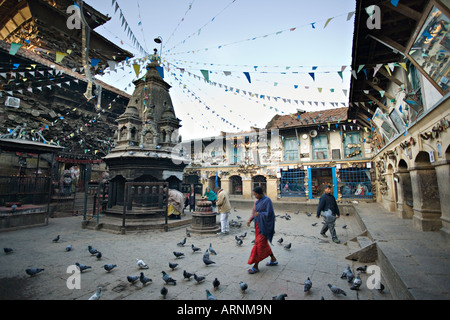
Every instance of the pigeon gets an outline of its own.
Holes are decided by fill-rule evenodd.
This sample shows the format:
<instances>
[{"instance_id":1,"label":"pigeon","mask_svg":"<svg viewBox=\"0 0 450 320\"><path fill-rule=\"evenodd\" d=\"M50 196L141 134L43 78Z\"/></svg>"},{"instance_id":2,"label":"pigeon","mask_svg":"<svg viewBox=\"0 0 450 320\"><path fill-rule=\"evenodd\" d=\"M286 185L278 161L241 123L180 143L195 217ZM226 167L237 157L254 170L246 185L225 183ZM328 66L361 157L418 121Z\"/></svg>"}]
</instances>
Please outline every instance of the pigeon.
<instances>
[{"instance_id":1,"label":"pigeon","mask_svg":"<svg viewBox=\"0 0 450 320\"><path fill-rule=\"evenodd\" d=\"M352 285L350 289L353 290L359 290L360 287L362 283L362 281L360 277L360 272L357 272L357 274L353 281Z\"/></svg>"},{"instance_id":2,"label":"pigeon","mask_svg":"<svg viewBox=\"0 0 450 320\"><path fill-rule=\"evenodd\" d=\"M348 265L346 269L344 271L341 276L341 279L348 279L348 278L349 273L352 273L351 270L350 266Z\"/></svg>"},{"instance_id":3,"label":"pigeon","mask_svg":"<svg viewBox=\"0 0 450 320\"><path fill-rule=\"evenodd\" d=\"M140 281L143 285L144 287L147 283L152 282L152 279L149 278L145 276L143 272L140 272L140 276L139 279Z\"/></svg>"},{"instance_id":4,"label":"pigeon","mask_svg":"<svg viewBox=\"0 0 450 320\"><path fill-rule=\"evenodd\" d=\"M342 228L345 229L347 228L347 225L343 225Z\"/></svg>"},{"instance_id":5,"label":"pigeon","mask_svg":"<svg viewBox=\"0 0 450 320\"><path fill-rule=\"evenodd\" d=\"M186 242L186 236L181 242L177 243L177 246L184 246L184 245Z\"/></svg>"},{"instance_id":6,"label":"pigeon","mask_svg":"<svg viewBox=\"0 0 450 320\"><path fill-rule=\"evenodd\" d=\"M287 296L287 294L283 293L284 294L280 294L271 298L273 299L271 300L285 300L285 299Z\"/></svg>"},{"instance_id":7,"label":"pigeon","mask_svg":"<svg viewBox=\"0 0 450 320\"><path fill-rule=\"evenodd\" d=\"M190 279L193 274L188 272L185 270L183 272L184 279L186 279L190 280Z\"/></svg>"},{"instance_id":8,"label":"pigeon","mask_svg":"<svg viewBox=\"0 0 450 320\"><path fill-rule=\"evenodd\" d=\"M237 212L237 209L235 208L233 208L234 212Z\"/></svg>"},{"instance_id":9,"label":"pigeon","mask_svg":"<svg viewBox=\"0 0 450 320\"><path fill-rule=\"evenodd\" d=\"M337 287L330 284L328 284L328 286L333 293L334 294L336 295L341 294L345 296L346 296L346 292L341 289Z\"/></svg>"},{"instance_id":10,"label":"pigeon","mask_svg":"<svg viewBox=\"0 0 450 320\"><path fill-rule=\"evenodd\" d=\"M68 252L72 250L72 245L68 245L65 250Z\"/></svg>"},{"instance_id":11,"label":"pigeon","mask_svg":"<svg viewBox=\"0 0 450 320\"><path fill-rule=\"evenodd\" d=\"M191 236L189 231L186 227L186 236L189 237Z\"/></svg>"},{"instance_id":12,"label":"pigeon","mask_svg":"<svg viewBox=\"0 0 450 320\"><path fill-rule=\"evenodd\" d=\"M103 266L106 271L109 272L113 270L117 265L113 264L106 264Z\"/></svg>"},{"instance_id":13,"label":"pigeon","mask_svg":"<svg viewBox=\"0 0 450 320\"><path fill-rule=\"evenodd\" d=\"M60 235L57 235L57 237L53 239L53 243L54 241L55 243L59 241L60 239Z\"/></svg>"},{"instance_id":14,"label":"pigeon","mask_svg":"<svg viewBox=\"0 0 450 320\"><path fill-rule=\"evenodd\" d=\"M171 276L166 273L167 272L162 271L163 276L162 278L165 282L166 284L173 283L171 284L176 285L176 280L171 277Z\"/></svg>"},{"instance_id":15,"label":"pigeon","mask_svg":"<svg viewBox=\"0 0 450 320\"><path fill-rule=\"evenodd\" d=\"M127 281L132 284L136 283L140 278L139 276L127 276Z\"/></svg>"},{"instance_id":16,"label":"pigeon","mask_svg":"<svg viewBox=\"0 0 450 320\"><path fill-rule=\"evenodd\" d=\"M295 211L294 214L298 215L299 213L299 211Z\"/></svg>"},{"instance_id":17,"label":"pigeon","mask_svg":"<svg viewBox=\"0 0 450 320\"><path fill-rule=\"evenodd\" d=\"M285 239L281 238L280 239L276 241L280 244L282 244L284 240Z\"/></svg>"},{"instance_id":18,"label":"pigeon","mask_svg":"<svg viewBox=\"0 0 450 320\"><path fill-rule=\"evenodd\" d=\"M383 293L383 292L385 288L385 287L380 281L379 286L380 287L376 289L381 293Z\"/></svg>"},{"instance_id":19,"label":"pigeon","mask_svg":"<svg viewBox=\"0 0 450 320\"><path fill-rule=\"evenodd\" d=\"M206 290L206 299L209 300L217 300L217 299L207 288Z\"/></svg>"},{"instance_id":20,"label":"pigeon","mask_svg":"<svg viewBox=\"0 0 450 320\"><path fill-rule=\"evenodd\" d=\"M194 253L195 252L202 250L201 249L195 246L194 245L193 243L191 246L191 247Z\"/></svg>"},{"instance_id":21,"label":"pigeon","mask_svg":"<svg viewBox=\"0 0 450 320\"><path fill-rule=\"evenodd\" d=\"M356 271L359 271L363 273L366 273L367 269L367 265L363 265L365 266L361 266L356 269Z\"/></svg>"},{"instance_id":22,"label":"pigeon","mask_svg":"<svg viewBox=\"0 0 450 320\"><path fill-rule=\"evenodd\" d=\"M80 273L86 270L91 268L91 266L86 266L88 265L79 264L77 261L76 265L76 267L77 265L80 270Z\"/></svg>"},{"instance_id":23,"label":"pigeon","mask_svg":"<svg viewBox=\"0 0 450 320\"><path fill-rule=\"evenodd\" d=\"M347 279L348 283L351 283L353 280L355 276L354 275L350 268L350 266L347 273Z\"/></svg>"},{"instance_id":24,"label":"pigeon","mask_svg":"<svg viewBox=\"0 0 450 320\"><path fill-rule=\"evenodd\" d=\"M160 291L160 292L164 299L165 299L168 293L168 289L166 287L162 287Z\"/></svg>"},{"instance_id":25,"label":"pigeon","mask_svg":"<svg viewBox=\"0 0 450 320\"><path fill-rule=\"evenodd\" d=\"M96 255L97 259L101 259L102 257L102 253L98 251Z\"/></svg>"},{"instance_id":26,"label":"pigeon","mask_svg":"<svg viewBox=\"0 0 450 320\"><path fill-rule=\"evenodd\" d=\"M241 281L240 283L240 287L243 293L246 293L244 292L248 289L248 285L244 282Z\"/></svg>"},{"instance_id":27,"label":"pigeon","mask_svg":"<svg viewBox=\"0 0 450 320\"><path fill-rule=\"evenodd\" d=\"M240 220L242 218L238 215L235 217Z\"/></svg>"},{"instance_id":28,"label":"pigeon","mask_svg":"<svg viewBox=\"0 0 450 320\"><path fill-rule=\"evenodd\" d=\"M309 217L313 215L311 214L313 213L309 212L305 214Z\"/></svg>"},{"instance_id":29,"label":"pigeon","mask_svg":"<svg viewBox=\"0 0 450 320\"><path fill-rule=\"evenodd\" d=\"M169 267L173 270L179 265L177 263L173 263L169 262Z\"/></svg>"},{"instance_id":30,"label":"pigeon","mask_svg":"<svg viewBox=\"0 0 450 320\"><path fill-rule=\"evenodd\" d=\"M197 282L198 283L199 283L205 280L205 277L203 276L197 276L194 272L194 278Z\"/></svg>"},{"instance_id":31,"label":"pigeon","mask_svg":"<svg viewBox=\"0 0 450 320\"><path fill-rule=\"evenodd\" d=\"M209 249L207 249L204 254L204 258L205 257L209 259L210 256Z\"/></svg>"},{"instance_id":32,"label":"pigeon","mask_svg":"<svg viewBox=\"0 0 450 320\"><path fill-rule=\"evenodd\" d=\"M13 252L13 249L11 248L4 248L5 255L6 254L8 254Z\"/></svg>"},{"instance_id":33,"label":"pigeon","mask_svg":"<svg viewBox=\"0 0 450 320\"><path fill-rule=\"evenodd\" d=\"M209 248L208 248L210 253L214 255L217 255L216 251L212 248L212 244L210 242Z\"/></svg>"},{"instance_id":34,"label":"pigeon","mask_svg":"<svg viewBox=\"0 0 450 320\"><path fill-rule=\"evenodd\" d=\"M290 249L291 249L292 244L290 243L286 245L285 244L284 248L289 250Z\"/></svg>"},{"instance_id":35,"label":"pigeon","mask_svg":"<svg viewBox=\"0 0 450 320\"><path fill-rule=\"evenodd\" d=\"M185 255L183 254L185 253L179 252L174 251L173 254L174 254L176 258L179 258Z\"/></svg>"},{"instance_id":36,"label":"pigeon","mask_svg":"<svg viewBox=\"0 0 450 320\"><path fill-rule=\"evenodd\" d=\"M209 257L203 256L203 261L207 266L211 264L215 264L216 263L208 258Z\"/></svg>"},{"instance_id":37,"label":"pigeon","mask_svg":"<svg viewBox=\"0 0 450 320\"><path fill-rule=\"evenodd\" d=\"M238 246L242 246L243 242L243 240L239 238L238 239L237 237L236 242Z\"/></svg>"},{"instance_id":38,"label":"pigeon","mask_svg":"<svg viewBox=\"0 0 450 320\"><path fill-rule=\"evenodd\" d=\"M306 281L304 283L304 292L309 292L312 287L312 283L309 277L308 277Z\"/></svg>"},{"instance_id":39,"label":"pigeon","mask_svg":"<svg viewBox=\"0 0 450 320\"><path fill-rule=\"evenodd\" d=\"M95 294L94 294L87 300L99 300L101 296L102 288L103 287L98 287L98 288Z\"/></svg>"},{"instance_id":40,"label":"pigeon","mask_svg":"<svg viewBox=\"0 0 450 320\"><path fill-rule=\"evenodd\" d=\"M148 266L143 260L136 258L136 262L138 267L141 269L146 269L150 268Z\"/></svg>"},{"instance_id":41,"label":"pigeon","mask_svg":"<svg viewBox=\"0 0 450 320\"><path fill-rule=\"evenodd\" d=\"M28 274L28 275L33 276L45 270L42 268L29 268L24 271Z\"/></svg>"},{"instance_id":42,"label":"pigeon","mask_svg":"<svg viewBox=\"0 0 450 320\"><path fill-rule=\"evenodd\" d=\"M98 251L91 246L88 246L88 251L92 254L90 255L95 255Z\"/></svg>"},{"instance_id":43,"label":"pigeon","mask_svg":"<svg viewBox=\"0 0 450 320\"><path fill-rule=\"evenodd\" d=\"M217 290L220 284L220 282L216 277L213 282L213 286L215 290L216 289Z\"/></svg>"},{"instance_id":44,"label":"pigeon","mask_svg":"<svg viewBox=\"0 0 450 320\"><path fill-rule=\"evenodd\" d=\"M315 226L319 223L315 222L317 223L313 223L312 226Z\"/></svg>"},{"instance_id":45,"label":"pigeon","mask_svg":"<svg viewBox=\"0 0 450 320\"><path fill-rule=\"evenodd\" d=\"M245 233L239 236L242 240L243 239L246 237L247 233L246 231Z\"/></svg>"}]
</instances>

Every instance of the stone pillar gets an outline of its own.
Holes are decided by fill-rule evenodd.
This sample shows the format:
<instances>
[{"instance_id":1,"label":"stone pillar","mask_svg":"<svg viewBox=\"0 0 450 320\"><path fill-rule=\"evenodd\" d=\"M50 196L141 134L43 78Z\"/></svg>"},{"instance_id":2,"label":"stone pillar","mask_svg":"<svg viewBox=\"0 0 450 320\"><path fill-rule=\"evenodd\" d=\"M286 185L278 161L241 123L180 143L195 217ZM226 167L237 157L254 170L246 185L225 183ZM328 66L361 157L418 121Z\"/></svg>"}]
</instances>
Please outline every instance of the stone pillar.
<instances>
[{"instance_id":1,"label":"stone pillar","mask_svg":"<svg viewBox=\"0 0 450 320\"><path fill-rule=\"evenodd\" d=\"M276 178L267 178L266 183L267 193L266 195L273 201L277 200L278 196L278 179Z\"/></svg>"},{"instance_id":2,"label":"stone pillar","mask_svg":"<svg viewBox=\"0 0 450 320\"><path fill-rule=\"evenodd\" d=\"M221 179L221 188L225 191L230 195L230 181L229 179L224 177L224 178Z\"/></svg>"},{"instance_id":3,"label":"stone pillar","mask_svg":"<svg viewBox=\"0 0 450 320\"><path fill-rule=\"evenodd\" d=\"M413 221L413 226L422 231L438 231L442 227L440 199L436 175L436 171L433 167L428 166L424 167L415 167L410 169L411 181L413 197L413 208L414 212Z\"/></svg>"},{"instance_id":4,"label":"stone pillar","mask_svg":"<svg viewBox=\"0 0 450 320\"><path fill-rule=\"evenodd\" d=\"M242 189L243 187L242 194L242 198L245 199L251 199L252 197L252 179L246 176L242 178Z\"/></svg>"},{"instance_id":5,"label":"stone pillar","mask_svg":"<svg viewBox=\"0 0 450 320\"><path fill-rule=\"evenodd\" d=\"M396 211L395 190L395 183L393 179L393 174L390 172L384 174L387 183L388 189L386 194L382 196L382 202L385 208L389 210L389 212L394 212Z\"/></svg>"},{"instance_id":6,"label":"stone pillar","mask_svg":"<svg viewBox=\"0 0 450 320\"><path fill-rule=\"evenodd\" d=\"M450 160L445 160L443 161L436 162L435 167L439 192L440 199L441 215L442 228L440 230L443 235L450 241L450 197L448 192L450 184Z\"/></svg>"}]
</instances>

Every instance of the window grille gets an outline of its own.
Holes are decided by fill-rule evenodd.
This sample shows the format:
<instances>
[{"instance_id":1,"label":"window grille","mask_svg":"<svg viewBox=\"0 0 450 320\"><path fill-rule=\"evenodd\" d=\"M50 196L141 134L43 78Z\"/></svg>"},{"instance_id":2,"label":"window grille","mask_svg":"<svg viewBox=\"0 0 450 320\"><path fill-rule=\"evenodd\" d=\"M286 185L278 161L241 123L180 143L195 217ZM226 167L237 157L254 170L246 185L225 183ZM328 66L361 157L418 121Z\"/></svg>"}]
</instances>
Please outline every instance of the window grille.
<instances>
[{"instance_id":1,"label":"window grille","mask_svg":"<svg viewBox=\"0 0 450 320\"><path fill-rule=\"evenodd\" d=\"M280 189L280 193L281 197L302 197L306 196L304 183L305 177L305 170L299 169L290 169L286 171L281 170Z\"/></svg>"},{"instance_id":2,"label":"window grille","mask_svg":"<svg viewBox=\"0 0 450 320\"><path fill-rule=\"evenodd\" d=\"M284 160L287 161L298 161L298 142L296 138L285 138L284 142Z\"/></svg>"},{"instance_id":3,"label":"window grille","mask_svg":"<svg viewBox=\"0 0 450 320\"><path fill-rule=\"evenodd\" d=\"M372 187L372 183L370 177L370 169L366 168L348 168L346 169L340 169L339 172L341 182L343 185L340 190L343 198L352 198L371 199L373 198Z\"/></svg>"},{"instance_id":4,"label":"window grille","mask_svg":"<svg viewBox=\"0 0 450 320\"><path fill-rule=\"evenodd\" d=\"M349 132L351 133L346 133L344 139L344 157L346 158L350 158L355 159L362 158L362 144L360 141L360 132Z\"/></svg>"},{"instance_id":5,"label":"window grille","mask_svg":"<svg viewBox=\"0 0 450 320\"><path fill-rule=\"evenodd\" d=\"M313 160L324 160L328 159L328 145L327 136L325 135L317 135L319 136L313 138L312 140Z\"/></svg>"}]
</instances>

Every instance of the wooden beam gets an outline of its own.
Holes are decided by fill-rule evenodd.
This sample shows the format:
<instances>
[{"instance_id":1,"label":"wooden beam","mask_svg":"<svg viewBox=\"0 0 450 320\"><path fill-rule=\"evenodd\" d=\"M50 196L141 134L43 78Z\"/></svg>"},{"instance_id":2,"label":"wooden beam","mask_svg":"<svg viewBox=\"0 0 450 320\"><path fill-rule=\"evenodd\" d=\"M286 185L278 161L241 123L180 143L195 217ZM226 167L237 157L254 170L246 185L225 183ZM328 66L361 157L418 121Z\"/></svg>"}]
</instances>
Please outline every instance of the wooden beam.
<instances>
[{"instance_id":1,"label":"wooden beam","mask_svg":"<svg viewBox=\"0 0 450 320\"><path fill-rule=\"evenodd\" d=\"M398 3L396 7L385 1L382 5L407 17L416 21L420 20L423 14L401 3Z\"/></svg>"},{"instance_id":2,"label":"wooden beam","mask_svg":"<svg viewBox=\"0 0 450 320\"><path fill-rule=\"evenodd\" d=\"M386 36L382 35L380 35L376 37L370 34L368 36L385 45L390 48L399 52L403 54L405 54L406 50L405 46L402 45L393 40Z\"/></svg>"},{"instance_id":3,"label":"wooden beam","mask_svg":"<svg viewBox=\"0 0 450 320\"><path fill-rule=\"evenodd\" d=\"M375 103L383 110L386 112L388 112L388 111L387 107L383 104L377 99L370 94L366 94L365 92L365 95Z\"/></svg>"},{"instance_id":4,"label":"wooden beam","mask_svg":"<svg viewBox=\"0 0 450 320\"><path fill-rule=\"evenodd\" d=\"M387 92L388 91L382 89L382 88L377 85L373 84L372 81L366 80L367 84L373 88L374 89L378 91L385 91L384 95L389 99L391 100L394 99L395 101L395 98Z\"/></svg>"},{"instance_id":5,"label":"wooden beam","mask_svg":"<svg viewBox=\"0 0 450 320\"><path fill-rule=\"evenodd\" d=\"M383 68L379 68L381 69L377 72L383 75L384 77L393 82L399 86L402 86L403 84L404 83L388 73L386 69L385 71Z\"/></svg>"}]
</instances>

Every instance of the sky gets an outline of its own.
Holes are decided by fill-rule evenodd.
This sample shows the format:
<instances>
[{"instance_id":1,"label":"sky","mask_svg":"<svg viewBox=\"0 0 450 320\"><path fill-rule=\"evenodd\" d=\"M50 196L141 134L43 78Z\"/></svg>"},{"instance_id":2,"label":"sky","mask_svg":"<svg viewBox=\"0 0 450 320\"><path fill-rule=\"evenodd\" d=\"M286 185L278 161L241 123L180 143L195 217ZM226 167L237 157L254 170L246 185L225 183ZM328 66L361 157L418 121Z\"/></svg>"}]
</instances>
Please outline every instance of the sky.
<instances>
[{"instance_id":1,"label":"sky","mask_svg":"<svg viewBox=\"0 0 450 320\"><path fill-rule=\"evenodd\" d=\"M355 11L355 0L280 0L274 1L260 0L84 0L99 11L110 16L112 20L94 30L139 58L146 56L133 43L130 35L122 25L121 12L139 45L152 55L154 48L163 50L161 56L165 70L163 79L172 86L170 92L176 115L182 121L179 133L184 140L215 136L222 132L238 132L251 130L251 126L262 128L277 114L284 115L295 113L298 109L310 111L348 106L348 91L350 86L354 16L348 13ZM99 79L132 95L137 76L132 66L135 60L130 60L130 65L116 72L109 72ZM162 45L153 42L156 37L162 38ZM111 5L114 1L118 4L118 11ZM209 76L209 84L205 79L204 73ZM142 68L139 78L145 75Z\"/></svg>"}]
</instances>

